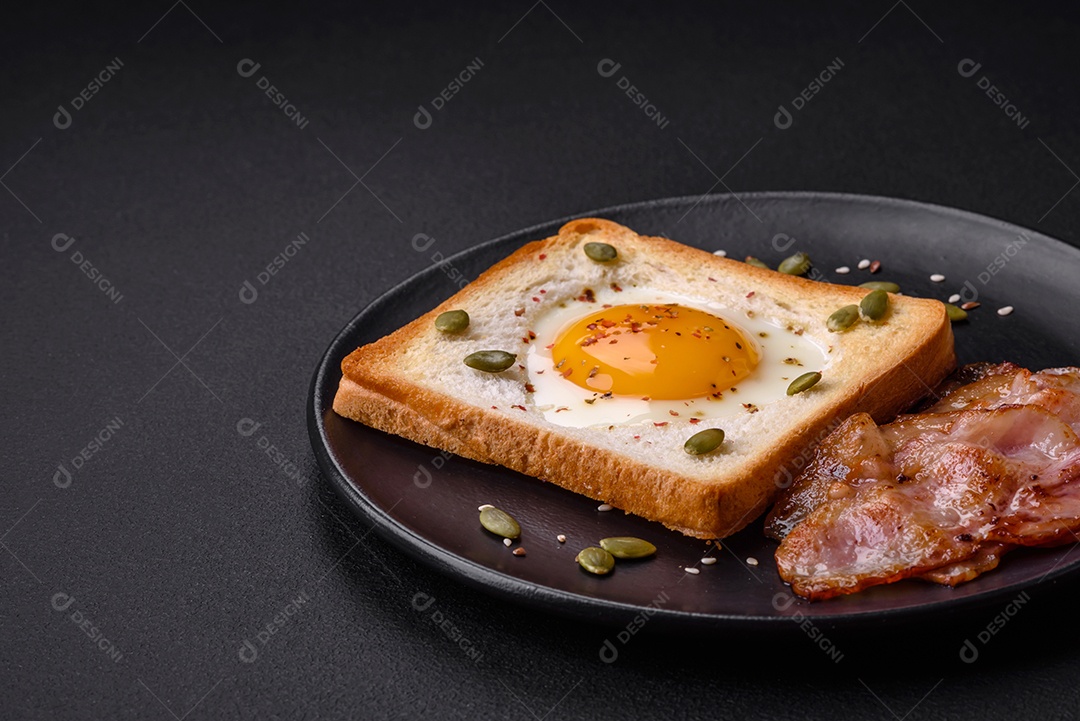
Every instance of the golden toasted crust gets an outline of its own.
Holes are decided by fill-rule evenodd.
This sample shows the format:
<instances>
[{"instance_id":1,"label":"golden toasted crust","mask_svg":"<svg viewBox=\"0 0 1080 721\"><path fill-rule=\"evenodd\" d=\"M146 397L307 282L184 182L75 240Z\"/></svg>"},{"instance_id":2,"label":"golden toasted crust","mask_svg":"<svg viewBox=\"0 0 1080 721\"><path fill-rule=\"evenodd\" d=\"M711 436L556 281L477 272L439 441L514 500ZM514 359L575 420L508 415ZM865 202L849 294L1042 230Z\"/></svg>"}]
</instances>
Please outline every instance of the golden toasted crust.
<instances>
[{"instance_id":1,"label":"golden toasted crust","mask_svg":"<svg viewBox=\"0 0 1080 721\"><path fill-rule=\"evenodd\" d=\"M663 268L707 278L720 295L736 282L770 296L779 308L806 308L807 323L818 323L837 307L859 301L867 291L788 276L732 261L662 238L643 237L616 223L587 217L567 224L553 237L528 244L495 265L445 303L388 336L356 350L342 361L343 376L332 407L341 415L433 447L537 477L700 538L721 538L736 532L759 515L808 460L812 448L838 421L859 410L884 422L928 393L955 365L951 328L943 305L936 301L891 295L894 318L879 326L864 324L843 334L827 334L842 353L820 389L787 399L789 409L762 409L771 434L759 441L743 439L743 449L727 463L713 461L695 467L680 449L643 458L624 451L594 431L560 427L525 409L510 411L512 400L490 406L463 397L445 384L416 382L409 370L416 362L416 348L440 342L431 329L436 315L451 308L474 308L539 273L537 258L575 258L582 240L605 240L630 257L628 265L646 260Z\"/></svg>"}]
</instances>

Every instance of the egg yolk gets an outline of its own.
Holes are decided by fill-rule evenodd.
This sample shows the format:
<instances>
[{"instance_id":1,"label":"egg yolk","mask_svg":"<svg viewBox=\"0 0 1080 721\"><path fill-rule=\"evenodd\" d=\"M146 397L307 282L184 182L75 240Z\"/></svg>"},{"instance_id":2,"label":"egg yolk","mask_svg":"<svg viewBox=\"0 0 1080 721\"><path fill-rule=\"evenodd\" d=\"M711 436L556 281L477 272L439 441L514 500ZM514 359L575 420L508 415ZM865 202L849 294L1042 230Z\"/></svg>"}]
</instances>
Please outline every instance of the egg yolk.
<instances>
[{"instance_id":1,"label":"egg yolk","mask_svg":"<svg viewBox=\"0 0 1080 721\"><path fill-rule=\"evenodd\" d=\"M721 393L750 375L759 361L756 346L739 327L715 315L676 304L657 305L621 305L601 310L574 323L561 333L551 350L555 371L579 386L595 392L639 396L660 400L689 399Z\"/></svg>"}]
</instances>

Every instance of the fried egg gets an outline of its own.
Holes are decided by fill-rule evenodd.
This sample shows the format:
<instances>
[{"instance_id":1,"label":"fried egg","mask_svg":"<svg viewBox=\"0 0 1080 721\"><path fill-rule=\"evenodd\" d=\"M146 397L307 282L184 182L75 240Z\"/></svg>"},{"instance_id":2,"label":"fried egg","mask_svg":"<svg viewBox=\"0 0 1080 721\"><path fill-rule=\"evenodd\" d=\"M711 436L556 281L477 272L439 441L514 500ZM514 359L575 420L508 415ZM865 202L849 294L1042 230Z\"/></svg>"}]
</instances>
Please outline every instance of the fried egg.
<instances>
[{"instance_id":1,"label":"fried egg","mask_svg":"<svg viewBox=\"0 0 1080 721\"><path fill-rule=\"evenodd\" d=\"M573 427L602 426L714 419L753 412L784 397L790 381L806 372L822 370L828 363L828 347L777 322L728 309L713 301L630 288L624 291L596 294L594 303L565 303L549 311L535 321L535 340L531 343L525 359L532 405L554 424Z\"/></svg>"}]
</instances>

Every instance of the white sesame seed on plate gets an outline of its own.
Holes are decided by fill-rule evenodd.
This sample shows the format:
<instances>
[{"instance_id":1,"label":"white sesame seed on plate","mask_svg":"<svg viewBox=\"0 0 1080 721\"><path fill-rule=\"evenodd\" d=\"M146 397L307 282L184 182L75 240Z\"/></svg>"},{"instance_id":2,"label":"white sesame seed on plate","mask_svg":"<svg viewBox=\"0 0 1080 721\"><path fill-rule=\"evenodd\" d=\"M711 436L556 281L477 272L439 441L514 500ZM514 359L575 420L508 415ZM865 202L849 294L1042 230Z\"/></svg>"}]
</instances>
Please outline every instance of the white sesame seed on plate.
<instances>
[{"instance_id":1,"label":"white sesame seed on plate","mask_svg":"<svg viewBox=\"0 0 1080 721\"><path fill-rule=\"evenodd\" d=\"M699 569L692 567L687 567L683 569L685 572L693 575L697 575L700 573Z\"/></svg>"},{"instance_id":2,"label":"white sesame seed on plate","mask_svg":"<svg viewBox=\"0 0 1080 721\"><path fill-rule=\"evenodd\" d=\"M997 314L1000 316L1006 316L1011 314L1014 310L1013 306L1005 306L997 310Z\"/></svg>"},{"instance_id":3,"label":"white sesame seed on plate","mask_svg":"<svg viewBox=\"0 0 1080 721\"><path fill-rule=\"evenodd\" d=\"M597 511L604 512L613 510L613 506L605 503L597 506Z\"/></svg>"},{"instance_id":4,"label":"white sesame seed on plate","mask_svg":"<svg viewBox=\"0 0 1080 721\"><path fill-rule=\"evenodd\" d=\"M753 557L749 557L746 559L746 563L751 566L757 566L759 563L757 559Z\"/></svg>"},{"instance_id":5,"label":"white sesame seed on plate","mask_svg":"<svg viewBox=\"0 0 1080 721\"><path fill-rule=\"evenodd\" d=\"M726 257L728 253L724 250L715 250L713 254L719 257Z\"/></svg>"},{"instance_id":6,"label":"white sesame seed on plate","mask_svg":"<svg viewBox=\"0 0 1080 721\"><path fill-rule=\"evenodd\" d=\"M503 543L506 547L510 547L513 543L512 539L508 538L503 538Z\"/></svg>"},{"instance_id":7,"label":"white sesame seed on plate","mask_svg":"<svg viewBox=\"0 0 1080 721\"><path fill-rule=\"evenodd\" d=\"M490 504L483 504L478 507L478 511L482 511L489 508L494 508L494 506Z\"/></svg>"},{"instance_id":8,"label":"white sesame seed on plate","mask_svg":"<svg viewBox=\"0 0 1080 721\"><path fill-rule=\"evenodd\" d=\"M859 261L857 267L860 269L866 269L871 265L871 261L868 259L863 259Z\"/></svg>"},{"instance_id":9,"label":"white sesame seed on plate","mask_svg":"<svg viewBox=\"0 0 1080 721\"><path fill-rule=\"evenodd\" d=\"M961 299L961 295L959 294L954 294L949 297L948 302L954 304L960 301Z\"/></svg>"},{"instance_id":10,"label":"white sesame seed on plate","mask_svg":"<svg viewBox=\"0 0 1080 721\"><path fill-rule=\"evenodd\" d=\"M714 557L703 557L700 562L703 565L714 565L718 560Z\"/></svg>"},{"instance_id":11,"label":"white sesame seed on plate","mask_svg":"<svg viewBox=\"0 0 1080 721\"><path fill-rule=\"evenodd\" d=\"M850 273L850 267L846 266L842 266L835 269L836 274L846 274Z\"/></svg>"},{"instance_id":12,"label":"white sesame seed on plate","mask_svg":"<svg viewBox=\"0 0 1080 721\"><path fill-rule=\"evenodd\" d=\"M945 275L935 273L930 276L931 281L940 283L945 281Z\"/></svg>"},{"instance_id":13,"label":"white sesame seed on plate","mask_svg":"<svg viewBox=\"0 0 1080 721\"><path fill-rule=\"evenodd\" d=\"M559 534L557 537L557 541L560 543L565 543L567 538L564 534Z\"/></svg>"}]
</instances>

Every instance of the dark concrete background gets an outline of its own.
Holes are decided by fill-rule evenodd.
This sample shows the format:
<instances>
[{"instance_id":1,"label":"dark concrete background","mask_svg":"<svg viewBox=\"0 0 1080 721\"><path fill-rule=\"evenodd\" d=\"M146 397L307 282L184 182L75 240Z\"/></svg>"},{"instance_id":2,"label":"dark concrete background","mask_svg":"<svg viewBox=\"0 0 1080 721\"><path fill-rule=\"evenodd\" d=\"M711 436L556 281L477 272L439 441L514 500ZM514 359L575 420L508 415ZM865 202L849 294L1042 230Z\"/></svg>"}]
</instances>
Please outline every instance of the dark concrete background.
<instances>
[{"instance_id":1,"label":"dark concrete background","mask_svg":"<svg viewBox=\"0 0 1080 721\"><path fill-rule=\"evenodd\" d=\"M308 444L303 413L311 372L326 344L352 315L382 291L431 263L409 245L416 232L432 235L445 255L524 226L617 203L728 190L831 190L912 198L989 214L1077 243L1080 217L1077 64L1077 12L1039 6L996 9L917 2L845 3L812 10L799 3L579 7L561 0L456 8L400 3L217 7L192 0L134 8L30 6L5 11L1 179L4 429L7 491L0 499L0 705L8 718L782 718L833 717L840 708L861 719L1074 716L1079 662L1069 604L1077 585L1061 586L1003 627L975 664L964 664L932 623L848 639L849 659L833 665L802 635L669 638L647 633L609 667L595 653L606 631L508 606L434 574L386 546L324 486ZM484 653L476 663L409 601L424 591ZM477 58L483 66L421 130L413 116ZM843 66L781 130L773 118L837 58ZM659 127L617 87L625 75L668 121ZM300 129L256 85L264 75L306 120ZM977 86L985 75L1027 121L1017 124ZM302 233L309 239L264 285L257 276ZM78 110L71 101L111 64L119 70ZM263 425L252 438L235 431L243 417ZM254 304L238 299L245 280L260 291ZM596 71L605 58L622 64L610 79ZM992 621L989 614L964 620L974 634ZM261 64L250 78L236 70L244 58ZM965 58L982 65L970 78L957 70ZM60 104L72 115L70 127L53 123ZM272 458L256 446L263 435L280 451Z\"/></svg>"}]
</instances>

